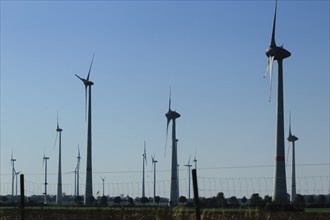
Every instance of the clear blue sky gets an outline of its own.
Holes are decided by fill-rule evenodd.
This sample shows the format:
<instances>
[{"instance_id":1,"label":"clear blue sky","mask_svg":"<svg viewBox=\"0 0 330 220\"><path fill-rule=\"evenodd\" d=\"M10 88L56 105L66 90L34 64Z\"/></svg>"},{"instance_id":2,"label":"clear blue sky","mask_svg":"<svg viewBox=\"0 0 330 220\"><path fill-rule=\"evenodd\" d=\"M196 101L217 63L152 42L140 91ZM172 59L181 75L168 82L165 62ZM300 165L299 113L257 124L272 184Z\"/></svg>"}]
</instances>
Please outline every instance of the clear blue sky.
<instances>
[{"instance_id":1,"label":"clear blue sky","mask_svg":"<svg viewBox=\"0 0 330 220\"><path fill-rule=\"evenodd\" d=\"M62 131L63 173L75 170L78 143L81 149L81 184L85 184L86 138L87 126L84 109L84 87L74 74L86 77L93 53L95 57L91 73L93 110L93 170L94 194L99 188L101 176L106 177L106 194L121 193L112 189L122 183L132 187L130 194L140 195L143 141L147 142L147 195L152 196L151 154L156 154L159 186L161 196L170 196L165 185L169 185L171 148L169 144L164 158L166 119L164 114L168 111L169 86L172 88L172 108L180 113L182 117L177 120L178 158L180 166L180 195L187 195L187 171L185 165L190 155L197 155L202 196L224 191L225 195L250 193L252 185L258 190L260 183L268 189L259 194L271 194L271 179L274 171L277 74L274 74L272 99L269 103L269 77L263 78L267 65L266 49L270 44L271 33L275 1L46 1L1 1L1 165L0 194L10 194L11 173L10 160L12 150L16 160L16 170L24 172L30 194L42 191L43 176L42 159L44 151L49 157L49 174L50 191L55 194L58 147L54 149L57 111ZM329 84L329 1L282 1L278 2L276 42L291 52L292 56L284 61L285 134L288 134L289 112L292 112L292 131L299 139L296 143L296 156L298 184L297 193L329 193ZM66 194L72 194L73 174L63 174L64 190ZM290 149L287 171L289 192L291 173L291 153ZM226 192L226 186L244 184L235 192ZM259 180L253 184L253 178Z\"/></svg>"}]
</instances>

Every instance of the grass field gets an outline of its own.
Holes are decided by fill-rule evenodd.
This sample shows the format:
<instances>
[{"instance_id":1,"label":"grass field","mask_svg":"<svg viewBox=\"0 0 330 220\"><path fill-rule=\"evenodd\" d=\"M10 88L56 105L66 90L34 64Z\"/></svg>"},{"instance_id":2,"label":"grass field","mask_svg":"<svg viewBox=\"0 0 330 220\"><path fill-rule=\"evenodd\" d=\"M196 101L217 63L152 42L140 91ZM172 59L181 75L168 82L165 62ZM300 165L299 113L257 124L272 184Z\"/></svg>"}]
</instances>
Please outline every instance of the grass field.
<instances>
[{"instance_id":1,"label":"grass field","mask_svg":"<svg viewBox=\"0 0 330 220\"><path fill-rule=\"evenodd\" d=\"M195 213L193 208L186 208L182 207L172 208L153 208L149 207L143 208L86 208L64 207L37 207L27 208L25 211L25 219L28 220L168 220L195 220ZM252 209L248 208L244 209L222 209L205 209L201 210L201 219L204 220L256 220L260 219L275 220L330 220L330 209L306 209L305 212L264 212L258 209ZM0 220L5 220L20 219L20 211L16 208L0 208Z\"/></svg>"}]
</instances>

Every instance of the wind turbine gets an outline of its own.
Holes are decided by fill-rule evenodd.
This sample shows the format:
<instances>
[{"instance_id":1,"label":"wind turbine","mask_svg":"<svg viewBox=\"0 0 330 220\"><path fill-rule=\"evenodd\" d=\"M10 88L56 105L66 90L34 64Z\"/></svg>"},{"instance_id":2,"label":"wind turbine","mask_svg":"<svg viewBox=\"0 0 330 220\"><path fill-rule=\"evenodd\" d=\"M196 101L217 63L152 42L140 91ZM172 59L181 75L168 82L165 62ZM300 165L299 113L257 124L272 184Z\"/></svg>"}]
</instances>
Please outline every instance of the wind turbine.
<instances>
[{"instance_id":1,"label":"wind turbine","mask_svg":"<svg viewBox=\"0 0 330 220\"><path fill-rule=\"evenodd\" d=\"M14 188L15 174L15 163L16 159L13 158L13 153L12 151L11 158L10 162L12 166L12 198L14 195Z\"/></svg>"},{"instance_id":2,"label":"wind turbine","mask_svg":"<svg viewBox=\"0 0 330 220\"><path fill-rule=\"evenodd\" d=\"M153 198L154 196L154 201L153 201L155 204L156 190L156 163L159 161L155 160L155 156L156 155L152 156L152 161L154 172L154 194Z\"/></svg>"},{"instance_id":3,"label":"wind turbine","mask_svg":"<svg viewBox=\"0 0 330 220\"><path fill-rule=\"evenodd\" d=\"M18 190L18 176L21 172L22 171L16 172L16 169L15 171L15 175L16 187L16 191L15 195L17 198Z\"/></svg>"},{"instance_id":4,"label":"wind turbine","mask_svg":"<svg viewBox=\"0 0 330 220\"><path fill-rule=\"evenodd\" d=\"M50 157L46 157L44 153L43 160L43 165L45 165L45 184L44 182L45 187L44 196L45 194L44 199L44 204L47 204L47 183L48 185L47 180L47 161L49 158Z\"/></svg>"},{"instance_id":5,"label":"wind turbine","mask_svg":"<svg viewBox=\"0 0 330 220\"><path fill-rule=\"evenodd\" d=\"M80 162L81 157L80 154L80 149L78 144L78 149L77 164L75 170L75 179L76 177L75 185L76 183L75 188L75 195L78 196L79 196L79 178Z\"/></svg>"},{"instance_id":6,"label":"wind turbine","mask_svg":"<svg viewBox=\"0 0 330 220\"><path fill-rule=\"evenodd\" d=\"M190 183L190 172L192 164L191 166L190 162L191 156L190 156L187 164L183 166L189 167L188 168L188 197L189 201L191 197L190 196L190 190L191 192L190 188L191 184Z\"/></svg>"},{"instance_id":7,"label":"wind turbine","mask_svg":"<svg viewBox=\"0 0 330 220\"><path fill-rule=\"evenodd\" d=\"M61 132L64 130L59 127L58 116L57 117L57 126L56 130L57 134L56 139L57 141L57 136L59 136L59 152L58 169L58 184L57 189L56 204L62 204L62 178L61 161Z\"/></svg>"},{"instance_id":8,"label":"wind turbine","mask_svg":"<svg viewBox=\"0 0 330 220\"><path fill-rule=\"evenodd\" d=\"M275 177L274 190L272 200L274 203L283 204L287 204L288 202L286 182L285 163L285 155L284 148L285 150L284 123L284 115L283 92L283 60L291 55L291 53L283 48L283 46L280 47L276 46L275 39L276 20L277 6L277 2L276 0L272 32L271 41L270 47L266 50L266 54L268 58L269 67L270 75L270 83L272 80L272 71L273 61L277 59L278 65L278 83L277 106L277 123L276 142Z\"/></svg>"},{"instance_id":9,"label":"wind turbine","mask_svg":"<svg viewBox=\"0 0 330 220\"><path fill-rule=\"evenodd\" d=\"M196 153L195 151L194 160L193 161L195 165L195 169L197 170L197 164Z\"/></svg>"},{"instance_id":10,"label":"wind turbine","mask_svg":"<svg viewBox=\"0 0 330 220\"><path fill-rule=\"evenodd\" d=\"M295 135L292 135L291 130L291 115L290 113L289 130L289 135L287 139L290 142L292 142L292 180L291 197L291 201L294 202L296 195L296 183L295 166L295 141L299 140L298 139Z\"/></svg>"},{"instance_id":11,"label":"wind turbine","mask_svg":"<svg viewBox=\"0 0 330 220\"><path fill-rule=\"evenodd\" d=\"M142 184L142 198L145 197L145 165L147 165L146 152L146 144L144 140L144 153L142 154L143 158L143 169Z\"/></svg>"},{"instance_id":12,"label":"wind turbine","mask_svg":"<svg viewBox=\"0 0 330 220\"><path fill-rule=\"evenodd\" d=\"M180 117L180 114L175 111L171 111L171 91L170 89L169 103L169 107L168 111L165 115L167 119L166 137L166 141L165 150L166 151L167 140L169 123L170 123L172 119L172 152L171 173L171 186L170 203L175 206L178 205L179 201L179 188L178 173L177 164L178 166L177 157L177 149L176 128L176 119Z\"/></svg>"},{"instance_id":13,"label":"wind turbine","mask_svg":"<svg viewBox=\"0 0 330 220\"><path fill-rule=\"evenodd\" d=\"M92 178L92 118L91 109L92 111L91 102L92 98L91 93L91 86L95 84L93 82L89 80L91 70L94 58L94 54L93 56L88 73L87 77L86 79L82 78L76 74L76 78L77 77L84 83L85 89L85 118L87 114L87 89L88 91L88 115L87 136L87 153L86 178L86 182L85 195L84 199L85 199L84 203L87 204L91 204L92 202L93 193Z\"/></svg>"},{"instance_id":14,"label":"wind turbine","mask_svg":"<svg viewBox=\"0 0 330 220\"><path fill-rule=\"evenodd\" d=\"M104 185L105 177L101 177L103 189L103 197L104 195Z\"/></svg>"}]
</instances>

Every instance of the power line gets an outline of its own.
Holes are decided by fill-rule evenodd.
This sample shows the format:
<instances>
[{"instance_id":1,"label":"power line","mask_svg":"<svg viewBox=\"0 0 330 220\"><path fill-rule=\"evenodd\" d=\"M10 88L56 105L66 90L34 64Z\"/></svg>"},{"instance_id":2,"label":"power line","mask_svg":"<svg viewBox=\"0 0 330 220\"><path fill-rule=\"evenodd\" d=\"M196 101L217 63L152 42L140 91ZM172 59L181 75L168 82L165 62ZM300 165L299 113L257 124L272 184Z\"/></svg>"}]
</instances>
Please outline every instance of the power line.
<instances>
[{"instance_id":1,"label":"power line","mask_svg":"<svg viewBox=\"0 0 330 220\"><path fill-rule=\"evenodd\" d=\"M197 169L200 170L210 170L229 169L244 169L265 168L271 168L275 166L273 165L241 165L239 166L230 166L210 167L202 167ZM143 171L139 170L114 170L110 171L95 171L92 173L99 174L125 174L140 173ZM296 167L304 167L323 166L329 166L330 164L328 163L315 163L311 164L296 164ZM41 175L45 175L42 173L25 173L25 175L36 176ZM168 169L164 169L162 170L157 170L157 174L159 172L169 172L172 170ZM69 175L73 173L73 171L67 171L69 172L64 172L63 175ZM7 173L8 174L2 174L2 176L7 176L12 175ZM47 175L57 175L57 173L50 173ZM145 171L151 173L154 172L151 170L149 171ZM292 166L292 164L287 164L287 166ZM82 173L80 174L84 174L86 173Z\"/></svg>"}]
</instances>

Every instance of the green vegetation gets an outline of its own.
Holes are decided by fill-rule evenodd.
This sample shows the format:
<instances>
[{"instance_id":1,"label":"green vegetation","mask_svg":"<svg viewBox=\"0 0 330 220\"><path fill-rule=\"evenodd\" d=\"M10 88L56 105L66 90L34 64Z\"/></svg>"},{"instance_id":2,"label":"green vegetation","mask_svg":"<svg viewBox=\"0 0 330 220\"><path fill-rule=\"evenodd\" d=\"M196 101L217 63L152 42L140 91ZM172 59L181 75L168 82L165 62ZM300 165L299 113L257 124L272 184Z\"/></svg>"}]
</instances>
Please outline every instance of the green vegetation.
<instances>
[{"instance_id":1,"label":"green vegetation","mask_svg":"<svg viewBox=\"0 0 330 220\"><path fill-rule=\"evenodd\" d=\"M30 207L26 209L26 220L41 220L45 219L50 220L168 220L191 220L195 219L195 213L193 208L183 207L169 208L171 207L131 207L127 208L119 207L108 207L104 208L90 207L65 207L48 206L44 207ZM257 208L211 208L206 208L201 211L202 220L256 220L260 219L277 220L287 219L294 220L328 220L330 217L330 208L318 209L306 209L306 212L267 212ZM15 219L19 219L19 208L0 208L0 220Z\"/></svg>"}]
</instances>

